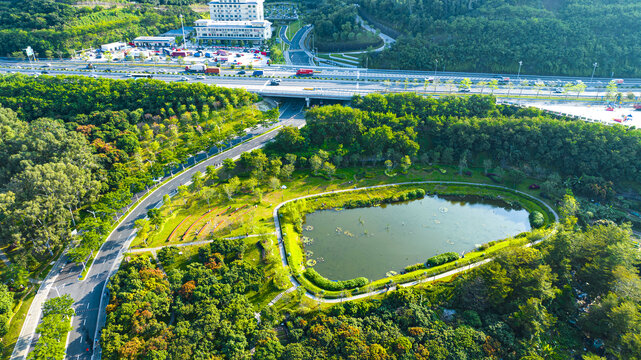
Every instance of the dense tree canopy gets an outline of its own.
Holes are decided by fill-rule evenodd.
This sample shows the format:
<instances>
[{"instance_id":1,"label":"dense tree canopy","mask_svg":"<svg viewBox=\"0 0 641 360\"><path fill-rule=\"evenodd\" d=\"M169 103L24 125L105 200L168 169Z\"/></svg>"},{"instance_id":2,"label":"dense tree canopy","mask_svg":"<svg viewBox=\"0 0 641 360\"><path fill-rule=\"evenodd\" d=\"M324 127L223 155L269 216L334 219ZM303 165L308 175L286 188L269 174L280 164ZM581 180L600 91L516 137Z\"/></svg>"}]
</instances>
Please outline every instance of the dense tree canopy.
<instances>
[{"instance_id":1,"label":"dense tree canopy","mask_svg":"<svg viewBox=\"0 0 641 360\"><path fill-rule=\"evenodd\" d=\"M103 237L110 232L112 217L130 202L134 194L153 184L153 179L160 177L192 155L222 144L243 129L273 118L273 112L263 113L249 106L257 99L247 91L192 84L170 84L159 81L119 81L78 77L30 77L14 75L0 78L0 137L0 232L3 243L22 248L39 257L49 256L70 240L70 232L75 227L85 230L81 236L81 245L68 253L73 260L82 261L99 246Z\"/></svg>"},{"instance_id":2,"label":"dense tree canopy","mask_svg":"<svg viewBox=\"0 0 641 360\"><path fill-rule=\"evenodd\" d=\"M157 35L181 26L179 15L183 14L186 23L191 23L199 17L188 6L170 6L161 10L151 5L157 5L160 1L148 0L118 8L106 9L100 6L90 7L77 7L55 0L32 0L28 1L12 0L0 3L0 55L5 56L17 55L24 58L23 49L31 45L39 58L70 57L73 49L77 51L91 47L98 47L102 44L117 41L132 41L136 36ZM173 5L187 5L194 1L178 0L163 0L162 3Z\"/></svg>"},{"instance_id":3,"label":"dense tree canopy","mask_svg":"<svg viewBox=\"0 0 641 360\"><path fill-rule=\"evenodd\" d=\"M534 0L515 1L509 0L359 0L364 15L373 22L392 29L400 35L396 44L375 58L374 65L391 68L434 70L438 60L438 68L453 71L476 71L506 73L517 73L519 61L523 61L522 73L590 76L594 62L598 63L596 76L639 76L641 65L641 40L638 32L632 31L641 17L641 4L633 0L597 0L544 1Z\"/></svg>"}]
</instances>

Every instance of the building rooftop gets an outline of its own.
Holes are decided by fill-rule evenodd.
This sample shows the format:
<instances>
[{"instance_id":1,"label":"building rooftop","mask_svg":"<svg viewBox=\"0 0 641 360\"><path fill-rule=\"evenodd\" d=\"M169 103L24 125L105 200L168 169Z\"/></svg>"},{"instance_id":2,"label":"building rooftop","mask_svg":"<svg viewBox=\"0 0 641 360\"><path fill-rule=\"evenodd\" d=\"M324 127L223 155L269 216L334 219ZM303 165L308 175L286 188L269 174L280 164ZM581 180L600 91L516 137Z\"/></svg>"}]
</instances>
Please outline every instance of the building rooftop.
<instances>
[{"instance_id":1,"label":"building rooftop","mask_svg":"<svg viewBox=\"0 0 641 360\"><path fill-rule=\"evenodd\" d=\"M195 21L196 27L209 26L216 26L233 27L235 26L240 27L263 26L267 25L271 25L271 22L264 20L239 21L218 21L206 19L200 19Z\"/></svg>"},{"instance_id":2,"label":"building rooftop","mask_svg":"<svg viewBox=\"0 0 641 360\"><path fill-rule=\"evenodd\" d=\"M149 36L142 36L134 38L134 41L173 41L176 40L172 37L156 36L157 37Z\"/></svg>"},{"instance_id":3,"label":"building rooftop","mask_svg":"<svg viewBox=\"0 0 641 360\"><path fill-rule=\"evenodd\" d=\"M182 30L183 29L180 28L176 29L170 30L160 35L161 36L168 36L166 37L172 36L170 37L182 36ZM194 30L194 28L185 26L184 29L185 34L188 34Z\"/></svg>"}]
</instances>

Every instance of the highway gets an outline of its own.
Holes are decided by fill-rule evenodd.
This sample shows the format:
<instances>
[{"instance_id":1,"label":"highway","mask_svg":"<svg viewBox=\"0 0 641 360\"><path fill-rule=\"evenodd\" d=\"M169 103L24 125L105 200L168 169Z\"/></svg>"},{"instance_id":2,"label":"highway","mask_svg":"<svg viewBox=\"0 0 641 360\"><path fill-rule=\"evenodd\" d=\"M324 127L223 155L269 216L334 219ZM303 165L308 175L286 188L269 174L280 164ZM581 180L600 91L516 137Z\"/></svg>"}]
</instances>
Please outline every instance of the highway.
<instances>
[{"instance_id":1,"label":"highway","mask_svg":"<svg viewBox=\"0 0 641 360\"><path fill-rule=\"evenodd\" d=\"M97 254L92 265L83 281L78 281L83 266L66 262L64 255L53 269L39 292L45 294L39 302L34 300L13 353L11 359L26 359L29 350L35 343L37 339L34 335L40 315L41 303L47 298L68 294L75 300L74 307L76 314L72 319L73 330L69 334L66 359L92 359L94 354L93 347L97 347L96 356L100 351L98 342L94 341L105 322L105 308L110 298L103 293L107 279L117 270L122 259L122 255L135 235L134 228L134 221L145 217L148 210L159 205L164 195L176 193L177 187L190 181L193 174L198 171L204 173L207 166L221 164L224 159L239 157L241 153L261 147L276 136L277 131L266 132L280 126L302 126L304 123L302 102L289 101L282 106L279 122L267 128L259 128L248 131L248 135L256 136L248 141L199 163L168 181L149 194L139 205L130 212L110 235Z\"/></svg>"},{"instance_id":2,"label":"highway","mask_svg":"<svg viewBox=\"0 0 641 360\"><path fill-rule=\"evenodd\" d=\"M0 73L19 73L42 76L45 71L49 76L62 75L79 75L120 79L132 79L129 74L156 70L152 75L154 79L171 82L176 81L201 82L206 84L245 89L263 96L347 100L355 94L408 92L425 93L440 95L454 94L460 91L458 82L464 77L472 77L473 84L468 94L487 94L492 93L498 96L517 98L524 95L533 98L542 97L563 100L578 98L575 91L555 93L556 86L534 87L499 86L494 89L477 83L492 78L493 74L453 73L449 76L437 77L437 83L425 83L425 72L406 72L408 76L413 73L413 78L402 78L397 73L396 80L385 78L396 74L379 70L359 70L331 67L316 68L318 72L312 77L295 76L296 67L279 65L266 68L263 76L259 77L235 75L237 71L229 70L222 71L223 76L207 76L184 72L180 67L131 65L112 64L108 67L104 65L95 65L96 69L88 71L85 63L76 61L51 62L51 67L34 66L23 62L0 61ZM591 86L586 83L587 87L580 97L584 99L593 99L603 97L606 92L602 87ZM641 86L641 79L625 79L626 86ZM271 78L282 78L280 86L270 86L269 82ZM622 85L619 90L635 92L633 88L627 90Z\"/></svg>"},{"instance_id":3,"label":"highway","mask_svg":"<svg viewBox=\"0 0 641 360\"><path fill-rule=\"evenodd\" d=\"M296 70L302 67L316 69L314 77L323 80L374 81L382 81L387 80L393 82L409 80L410 84L418 81L418 87L422 88L426 79L433 78L442 83L451 80L457 83L467 77L475 84L481 81L489 81L501 78L510 78L514 86L518 86L522 80L527 80L530 88L539 80L545 83L545 89L558 86L564 83L580 80L586 84L588 90L597 87L605 89L611 78L602 78L554 76L517 74L482 73L466 72L446 72L403 70L348 68L328 66L296 65L273 65L263 68L265 77L287 78L295 76ZM21 72L31 69L35 73L49 71L53 74L63 71L75 72L80 71L86 71L87 62L80 60L53 60L43 61L33 64L23 61L0 59L0 72ZM176 62L154 64L153 62L114 62L110 63L94 62L98 72L108 69L113 71L134 72L175 72L183 74L185 65L180 65ZM304 28L297 32L292 42L293 56L306 58L306 52L298 49L303 36ZM641 87L641 78L625 78L623 84L618 85L620 89ZM251 69L246 76L237 75L238 69L223 69L221 78L233 75L240 79L251 78ZM50 68L44 65L48 63L52 64ZM82 73L87 76L87 71ZM503 85L498 88L507 87Z\"/></svg>"}]
</instances>

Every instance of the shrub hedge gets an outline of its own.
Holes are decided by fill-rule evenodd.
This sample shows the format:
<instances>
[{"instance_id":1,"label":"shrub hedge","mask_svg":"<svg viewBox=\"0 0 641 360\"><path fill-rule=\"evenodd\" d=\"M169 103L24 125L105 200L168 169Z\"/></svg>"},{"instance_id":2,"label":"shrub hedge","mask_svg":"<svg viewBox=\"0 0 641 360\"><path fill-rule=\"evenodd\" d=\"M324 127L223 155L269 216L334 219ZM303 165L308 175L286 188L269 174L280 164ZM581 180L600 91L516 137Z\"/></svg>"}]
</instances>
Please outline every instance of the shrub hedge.
<instances>
[{"instance_id":1,"label":"shrub hedge","mask_svg":"<svg viewBox=\"0 0 641 360\"><path fill-rule=\"evenodd\" d=\"M418 263L416 264L410 265L406 267L405 268L405 272L409 273L410 272L422 269L425 269L426 267L425 263Z\"/></svg>"},{"instance_id":2,"label":"shrub hedge","mask_svg":"<svg viewBox=\"0 0 641 360\"><path fill-rule=\"evenodd\" d=\"M455 252L449 252L441 254L440 254L430 258L425 262L429 266L436 266L444 264L459 259L459 254Z\"/></svg>"},{"instance_id":3,"label":"shrub hedge","mask_svg":"<svg viewBox=\"0 0 641 360\"><path fill-rule=\"evenodd\" d=\"M368 284L369 280L364 277L359 277L354 279L341 281L332 281L324 277L319 274L312 268L307 268L303 273L306 278L315 285L323 289L333 291L339 291L348 289L352 289L364 286Z\"/></svg>"}]
</instances>

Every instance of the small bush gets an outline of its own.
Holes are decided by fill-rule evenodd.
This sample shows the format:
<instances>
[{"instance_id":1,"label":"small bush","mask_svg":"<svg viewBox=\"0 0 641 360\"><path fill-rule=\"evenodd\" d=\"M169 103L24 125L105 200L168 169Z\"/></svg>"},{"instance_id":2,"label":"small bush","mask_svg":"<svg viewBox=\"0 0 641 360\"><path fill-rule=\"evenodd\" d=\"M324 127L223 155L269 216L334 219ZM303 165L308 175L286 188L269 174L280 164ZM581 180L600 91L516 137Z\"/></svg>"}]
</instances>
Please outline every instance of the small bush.
<instances>
[{"instance_id":1,"label":"small bush","mask_svg":"<svg viewBox=\"0 0 641 360\"><path fill-rule=\"evenodd\" d=\"M370 281L364 277L359 277L354 279L341 281L332 281L324 277L319 274L312 268L307 268L304 272L304 276L311 282L315 285L323 289L331 291L339 291L347 289L351 289L361 287L367 285Z\"/></svg>"},{"instance_id":2,"label":"small bush","mask_svg":"<svg viewBox=\"0 0 641 360\"><path fill-rule=\"evenodd\" d=\"M419 263L405 267L405 271L409 273L417 270L424 269L426 268L425 263Z\"/></svg>"},{"instance_id":3,"label":"small bush","mask_svg":"<svg viewBox=\"0 0 641 360\"><path fill-rule=\"evenodd\" d=\"M176 258L179 254L179 250L178 247L174 246L168 246L170 247L165 247L158 251L158 258L163 265L166 266L173 264L175 262Z\"/></svg>"},{"instance_id":4,"label":"small bush","mask_svg":"<svg viewBox=\"0 0 641 360\"><path fill-rule=\"evenodd\" d=\"M475 328L479 328L483 325L482 324L480 317L476 311L471 310L467 310L463 312L462 317L465 323L470 326Z\"/></svg>"},{"instance_id":5,"label":"small bush","mask_svg":"<svg viewBox=\"0 0 641 360\"><path fill-rule=\"evenodd\" d=\"M430 258L426 261L426 264L431 267L441 265L459 259L459 254L455 252L450 252L446 253L440 254Z\"/></svg>"},{"instance_id":6,"label":"small bush","mask_svg":"<svg viewBox=\"0 0 641 360\"><path fill-rule=\"evenodd\" d=\"M542 227L545 223L545 221L544 217L542 213L538 211L532 211L529 215L529 221L532 228L538 228Z\"/></svg>"}]
</instances>

